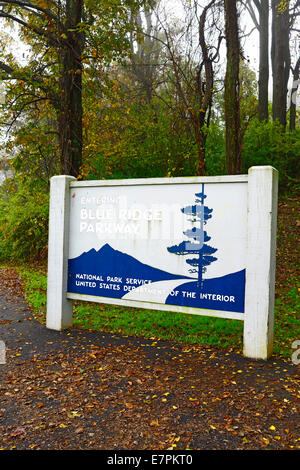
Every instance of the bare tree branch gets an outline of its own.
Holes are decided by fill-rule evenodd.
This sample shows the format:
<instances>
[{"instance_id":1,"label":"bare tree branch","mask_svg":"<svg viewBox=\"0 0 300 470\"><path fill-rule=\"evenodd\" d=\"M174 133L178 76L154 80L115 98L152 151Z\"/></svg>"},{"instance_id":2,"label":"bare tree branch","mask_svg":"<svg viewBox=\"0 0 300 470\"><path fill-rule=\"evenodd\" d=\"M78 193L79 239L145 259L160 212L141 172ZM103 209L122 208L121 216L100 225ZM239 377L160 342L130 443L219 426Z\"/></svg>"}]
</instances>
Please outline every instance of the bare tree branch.
<instances>
[{"instance_id":1,"label":"bare tree branch","mask_svg":"<svg viewBox=\"0 0 300 470\"><path fill-rule=\"evenodd\" d=\"M57 15L56 15L50 10L37 5L32 4L30 1L10 0L5 0L0 2L0 6L15 5L30 11L32 12L37 11L44 13L46 15L57 23L59 22L59 19Z\"/></svg>"},{"instance_id":2,"label":"bare tree branch","mask_svg":"<svg viewBox=\"0 0 300 470\"><path fill-rule=\"evenodd\" d=\"M48 40L49 44L56 46L58 43L57 39L52 35L48 32L46 33L35 26L26 22L19 18L15 16L8 13L3 12L1 9L0 13L0 17L12 20L24 27L36 33L36 34L45 38Z\"/></svg>"},{"instance_id":3,"label":"bare tree branch","mask_svg":"<svg viewBox=\"0 0 300 470\"><path fill-rule=\"evenodd\" d=\"M14 73L13 72L13 69L9 66L1 61L0 62L0 69L2 69L5 73L10 74Z\"/></svg>"}]
</instances>

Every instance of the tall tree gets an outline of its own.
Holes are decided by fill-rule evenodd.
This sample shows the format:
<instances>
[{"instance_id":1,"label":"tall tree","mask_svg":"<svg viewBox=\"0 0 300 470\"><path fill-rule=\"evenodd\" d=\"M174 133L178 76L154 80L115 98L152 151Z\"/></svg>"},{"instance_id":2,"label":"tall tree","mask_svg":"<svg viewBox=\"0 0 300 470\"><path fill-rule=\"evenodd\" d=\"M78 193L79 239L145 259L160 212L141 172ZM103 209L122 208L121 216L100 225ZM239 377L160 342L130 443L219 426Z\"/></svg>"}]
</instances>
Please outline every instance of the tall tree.
<instances>
[{"instance_id":1,"label":"tall tree","mask_svg":"<svg viewBox=\"0 0 300 470\"><path fill-rule=\"evenodd\" d=\"M1 2L0 18L9 20L21 26L23 33L33 42L34 37L42 46L43 55L52 50L52 61L59 64L56 70L58 77L58 87L55 93L47 96L51 101L57 113L58 125L60 137L60 152L61 172L77 176L81 165L82 145L82 60L83 40L83 35L80 29L83 11L83 0L66 0L66 2L57 1L33 2L29 0L5 0ZM40 88L45 88L44 74L30 74L28 67L25 73L9 67L4 63L0 63L1 70L12 77L16 75L28 83L32 86L34 82L36 91ZM48 64L43 63L42 73L48 68Z\"/></svg>"},{"instance_id":2,"label":"tall tree","mask_svg":"<svg viewBox=\"0 0 300 470\"><path fill-rule=\"evenodd\" d=\"M61 160L61 167L64 171L64 174L69 174L75 176L79 174L82 161L82 119L83 115L82 96L82 56L84 44L84 34L78 28L81 24L83 13L83 0L66 0L64 30L67 32L62 33L65 40L63 41L59 50L59 61L61 69L59 86L61 98L58 113Z\"/></svg>"},{"instance_id":3,"label":"tall tree","mask_svg":"<svg viewBox=\"0 0 300 470\"><path fill-rule=\"evenodd\" d=\"M269 74L269 0L254 0L254 2L259 14L259 45L260 49L259 60L259 68L258 91L259 94L258 99L258 117L260 121L268 120L268 104L269 100L268 96Z\"/></svg>"},{"instance_id":4,"label":"tall tree","mask_svg":"<svg viewBox=\"0 0 300 470\"><path fill-rule=\"evenodd\" d=\"M258 117L260 121L268 120L268 103L269 99L268 95L269 81L269 8L270 10L269 0L253 0L255 6L258 13L258 17L251 0L246 0L243 4L249 13L254 24L259 33L259 65L258 88Z\"/></svg>"},{"instance_id":5,"label":"tall tree","mask_svg":"<svg viewBox=\"0 0 300 470\"><path fill-rule=\"evenodd\" d=\"M207 18L210 10L217 3L213 0L208 3L208 5L204 7L199 19L198 27L199 35L199 43L202 55L202 60L199 65L196 78L196 91L198 98L198 104L195 125L195 132L199 156L202 156L199 160L199 174L205 174L205 148L207 136L207 129L210 123L214 83L214 70L213 66L214 62L218 56L220 45L223 37L220 33L219 35L214 52L213 48L208 46L205 34Z\"/></svg>"},{"instance_id":6,"label":"tall tree","mask_svg":"<svg viewBox=\"0 0 300 470\"><path fill-rule=\"evenodd\" d=\"M290 56L289 42L290 26L290 18L289 11L290 1L288 0L284 2L277 0L272 0L272 36L271 55L272 63L273 85L272 116L274 120L278 120L281 125L285 128L286 124L287 96L291 61Z\"/></svg>"},{"instance_id":7,"label":"tall tree","mask_svg":"<svg viewBox=\"0 0 300 470\"><path fill-rule=\"evenodd\" d=\"M258 19L257 19L250 0L246 4L253 20L259 32L259 67L258 90L258 117L260 121L268 120L268 104L269 100L268 96L269 76L269 8L270 10L269 0L253 0L258 13Z\"/></svg>"},{"instance_id":8,"label":"tall tree","mask_svg":"<svg viewBox=\"0 0 300 470\"><path fill-rule=\"evenodd\" d=\"M84 65L93 61L98 63L114 58L124 50L129 26L131 13L143 0L124 0L120 2L116 0L103 0L100 4L95 0L2 0L0 4L0 19L8 20L20 25L22 34L31 45L34 50L35 56L27 67L19 68L4 60L0 62L0 69L6 78L21 80L31 91L19 95L18 99L27 96L29 106L34 102L41 99L49 100L55 111L57 118L57 130L59 135L60 153L60 168L63 173L78 176L82 161L82 119L83 115L82 96L82 81ZM21 108L25 108L26 103L23 101ZM42 97L38 96L42 92Z\"/></svg>"},{"instance_id":9,"label":"tall tree","mask_svg":"<svg viewBox=\"0 0 300 470\"><path fill-rule=\"evenodd\" d=\"M164 39L158 39L164 46L168 60L169 70L168 77L173 86L172 91L175 92L177 105L180 109L182 118L186 121L195 141L198 161L196 173L203 176L205 172L206 143L208 130L210 124L214 87L214 64L219 60L219 52L223 34L220 28L215 24L219 21L215 17L218 10L217 0L211 0L208 4L200 8L196 0L192 6L190 1L185 4L188 12L186 19L187 23L184 30L180 30L177 36L164 23L160 23Z\"/></svg>"},{"instance_id":10,"label":"tall tree","mask_svg":"<svg viewBox=\"0 0 300 470\"><path fill-rule=\"evenodd\" d=\"M154 12L157 2L155 1L149 2L142 10L137 11L134 20L137 25L139 35L143 37L141 41L136 41L134 31L131 32L130 37L131 54L130 55L130 66L126 68L129 69L133 80L137 83L141 97L146 99L147 103L150 103L153 95L154 83L156 79L156 75L157 65L160 53L161 46L156 39L158 35L157 23L153 22ZM146 26L142 26L144 22Z\"/></svg>"},{"instance_id":11,"label":"tall tree","mask_svg":"<svg viewBox=\"0 0 300 470\"><path fill-rule=\"evenodd\" d=\"M293 83L291 92L290 105L290 120L289 124L290 128L291 131L295 130L296 126L296 97L299 85L300 77L300 56L299 56L295 65L292 69L293 79Z\"/></svg>"},{"instance_id":12,"label":"tall tree","mask_svg":"<svg viewBox=\"0 0 300 470\"><path fill-rule=\"evenodd\" d=\"M240 46L238 24L238 18L236 0L224 0L225 20L225 30L227 50L227 59L225 81L225 110L226 142L226 171L230 174L237 174L241 172L241 134L240 111L240 88L239 73L240 51Z\"/></svg>"},{"instance_id":13,"label":"tall tree","mask_svg":"<svg viewBox=\"0 0 300 470\"><path fill-rule=\"evenodd\" d=\"M290 31L291 35L290 42L295 44L295 49L291 48L291 56L293 57L295 65L291 66L292 77L293 79L290 100L290 121L289 119L290 130L295 130L296 124L296 117L297 107L296 103L298 88L299 90L300 76L300 67L299 44L300 32L299 21L297 25L296 21L300 15L300 0L296 0L290 9ZM294 37L292 36L294 33Z\"/></svg>"}]
</instances>

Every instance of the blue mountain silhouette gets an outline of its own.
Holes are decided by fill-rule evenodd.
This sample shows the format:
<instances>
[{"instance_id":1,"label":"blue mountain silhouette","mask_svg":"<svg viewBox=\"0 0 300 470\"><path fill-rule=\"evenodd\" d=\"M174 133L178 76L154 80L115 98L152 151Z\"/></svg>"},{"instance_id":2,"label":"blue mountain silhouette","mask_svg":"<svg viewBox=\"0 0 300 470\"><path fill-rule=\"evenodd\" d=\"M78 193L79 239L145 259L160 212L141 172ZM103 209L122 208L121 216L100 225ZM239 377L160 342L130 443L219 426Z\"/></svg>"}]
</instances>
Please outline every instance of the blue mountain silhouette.
<instances>
[{"instance_id":1,"label":"blue mountain silhouette","mask_svg":"<svg viewBox=\"0 0 300 470\"><path fill-rule=\"evenodd\" d=\"M132 256L112 248L109 244L105 244L97 251L93 249L83 253L79 256L68 261L68 292L91 295L119 298L128 293L130 290L124 290L124 286L139 287L144 280L153 282L166 280L181 279L193 279L187 276L172 274L167 272L150 266L139 261ZM126 283L126 279L138 279L140 284L130 284ZM121 282L109 280L107 276L121 278ZM110 284L110 288L106 287Z\"/></svg>"},{"instance_id":2,"label":"blue mountain silhouette","mask_svg":"<svg viewBox=\"0 0 300 470\"><path fill-rule=\"evenodd\" d=\"M179 286L173 289L180 292L176 296L168 296L165 303L171 305L185 306L189 307L218 310L244 313L245 281L245 269L240 271L216 278L203 280L201 287L200 289L198 281L192 281Z\"/></svg>"}]
</instances>

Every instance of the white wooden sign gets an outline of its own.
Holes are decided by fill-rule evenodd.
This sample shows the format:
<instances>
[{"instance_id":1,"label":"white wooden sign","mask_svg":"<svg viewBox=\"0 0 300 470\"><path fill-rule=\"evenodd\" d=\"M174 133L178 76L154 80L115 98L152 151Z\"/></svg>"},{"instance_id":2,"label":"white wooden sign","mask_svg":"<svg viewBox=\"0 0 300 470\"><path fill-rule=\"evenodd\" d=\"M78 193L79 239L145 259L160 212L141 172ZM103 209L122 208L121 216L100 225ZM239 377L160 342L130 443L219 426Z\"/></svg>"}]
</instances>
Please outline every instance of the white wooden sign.
<instances>
[{"instance_id":1,"label":"white wooden sign","mask_svg":"<svg viewBox=\"0 0 300 470\"><path fill-rule=\"evenodd\" d=\"M272 352L275 266L277 195L277 172L273 167L251 167L247 175L95 181L79 182L68 176L56 176L51 179L49 234L47 328L59 330L72 326L72 300L80 300L220 317L244 321L244 354L249 357L267 359Z\"/></svg>"}]
</instances>

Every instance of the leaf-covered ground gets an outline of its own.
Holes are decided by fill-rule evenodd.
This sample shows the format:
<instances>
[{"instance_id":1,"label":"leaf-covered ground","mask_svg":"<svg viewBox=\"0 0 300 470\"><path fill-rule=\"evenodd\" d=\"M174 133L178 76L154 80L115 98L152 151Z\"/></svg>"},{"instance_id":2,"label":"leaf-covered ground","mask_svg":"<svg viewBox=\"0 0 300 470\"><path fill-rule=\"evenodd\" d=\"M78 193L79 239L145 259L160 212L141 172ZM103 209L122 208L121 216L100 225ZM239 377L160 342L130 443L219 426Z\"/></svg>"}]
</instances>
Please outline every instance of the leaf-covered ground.
<instances>
[{"instance_id":1,"label":"leaf-covered ground","mask_svg":"<svg viewBox=\"0 0 300 470\"><path fill-rule=\"evenodd\" d=\"M216 346L189 346L183 343L100 332L75 328L64 332L51 331L34 318L32 309L26 304L23 288L16 271L11 268L0 268L0 339L6 343L6 364L0 364L0 449L126 449L131 450L200 449L300 449L299 416L299 367L291 362L292 341L299 339L299 320L297 316L297 300L299 276L299 223L297 219L299 199L291 197L279 202L276 290L275 344L282 355L275 354L269 361L255 361L242 357L237 348L227 349ZM282 354L290 351L290 357L284 358Z\"/></svg>"},{"instance_id":2,"label":"leaf-covered ground","mask_svg":"<svg viewBox=\"0 0 300 470\"><path fill-rule=\"evenodd\" d=\"M1 281L0 298L0 313L1 337L8 347L6 364L0 365L0 449L148 449L152 450L173 449L299 449L299 369L289 361L274 357L269 361L253 361L233 352L211 347L189 347L172 342L148 340L74 329L62 332L50 331L34 319L23 298L21 285L14 269L1 269L0 274Z\"/></svg>"}]
</instances>

